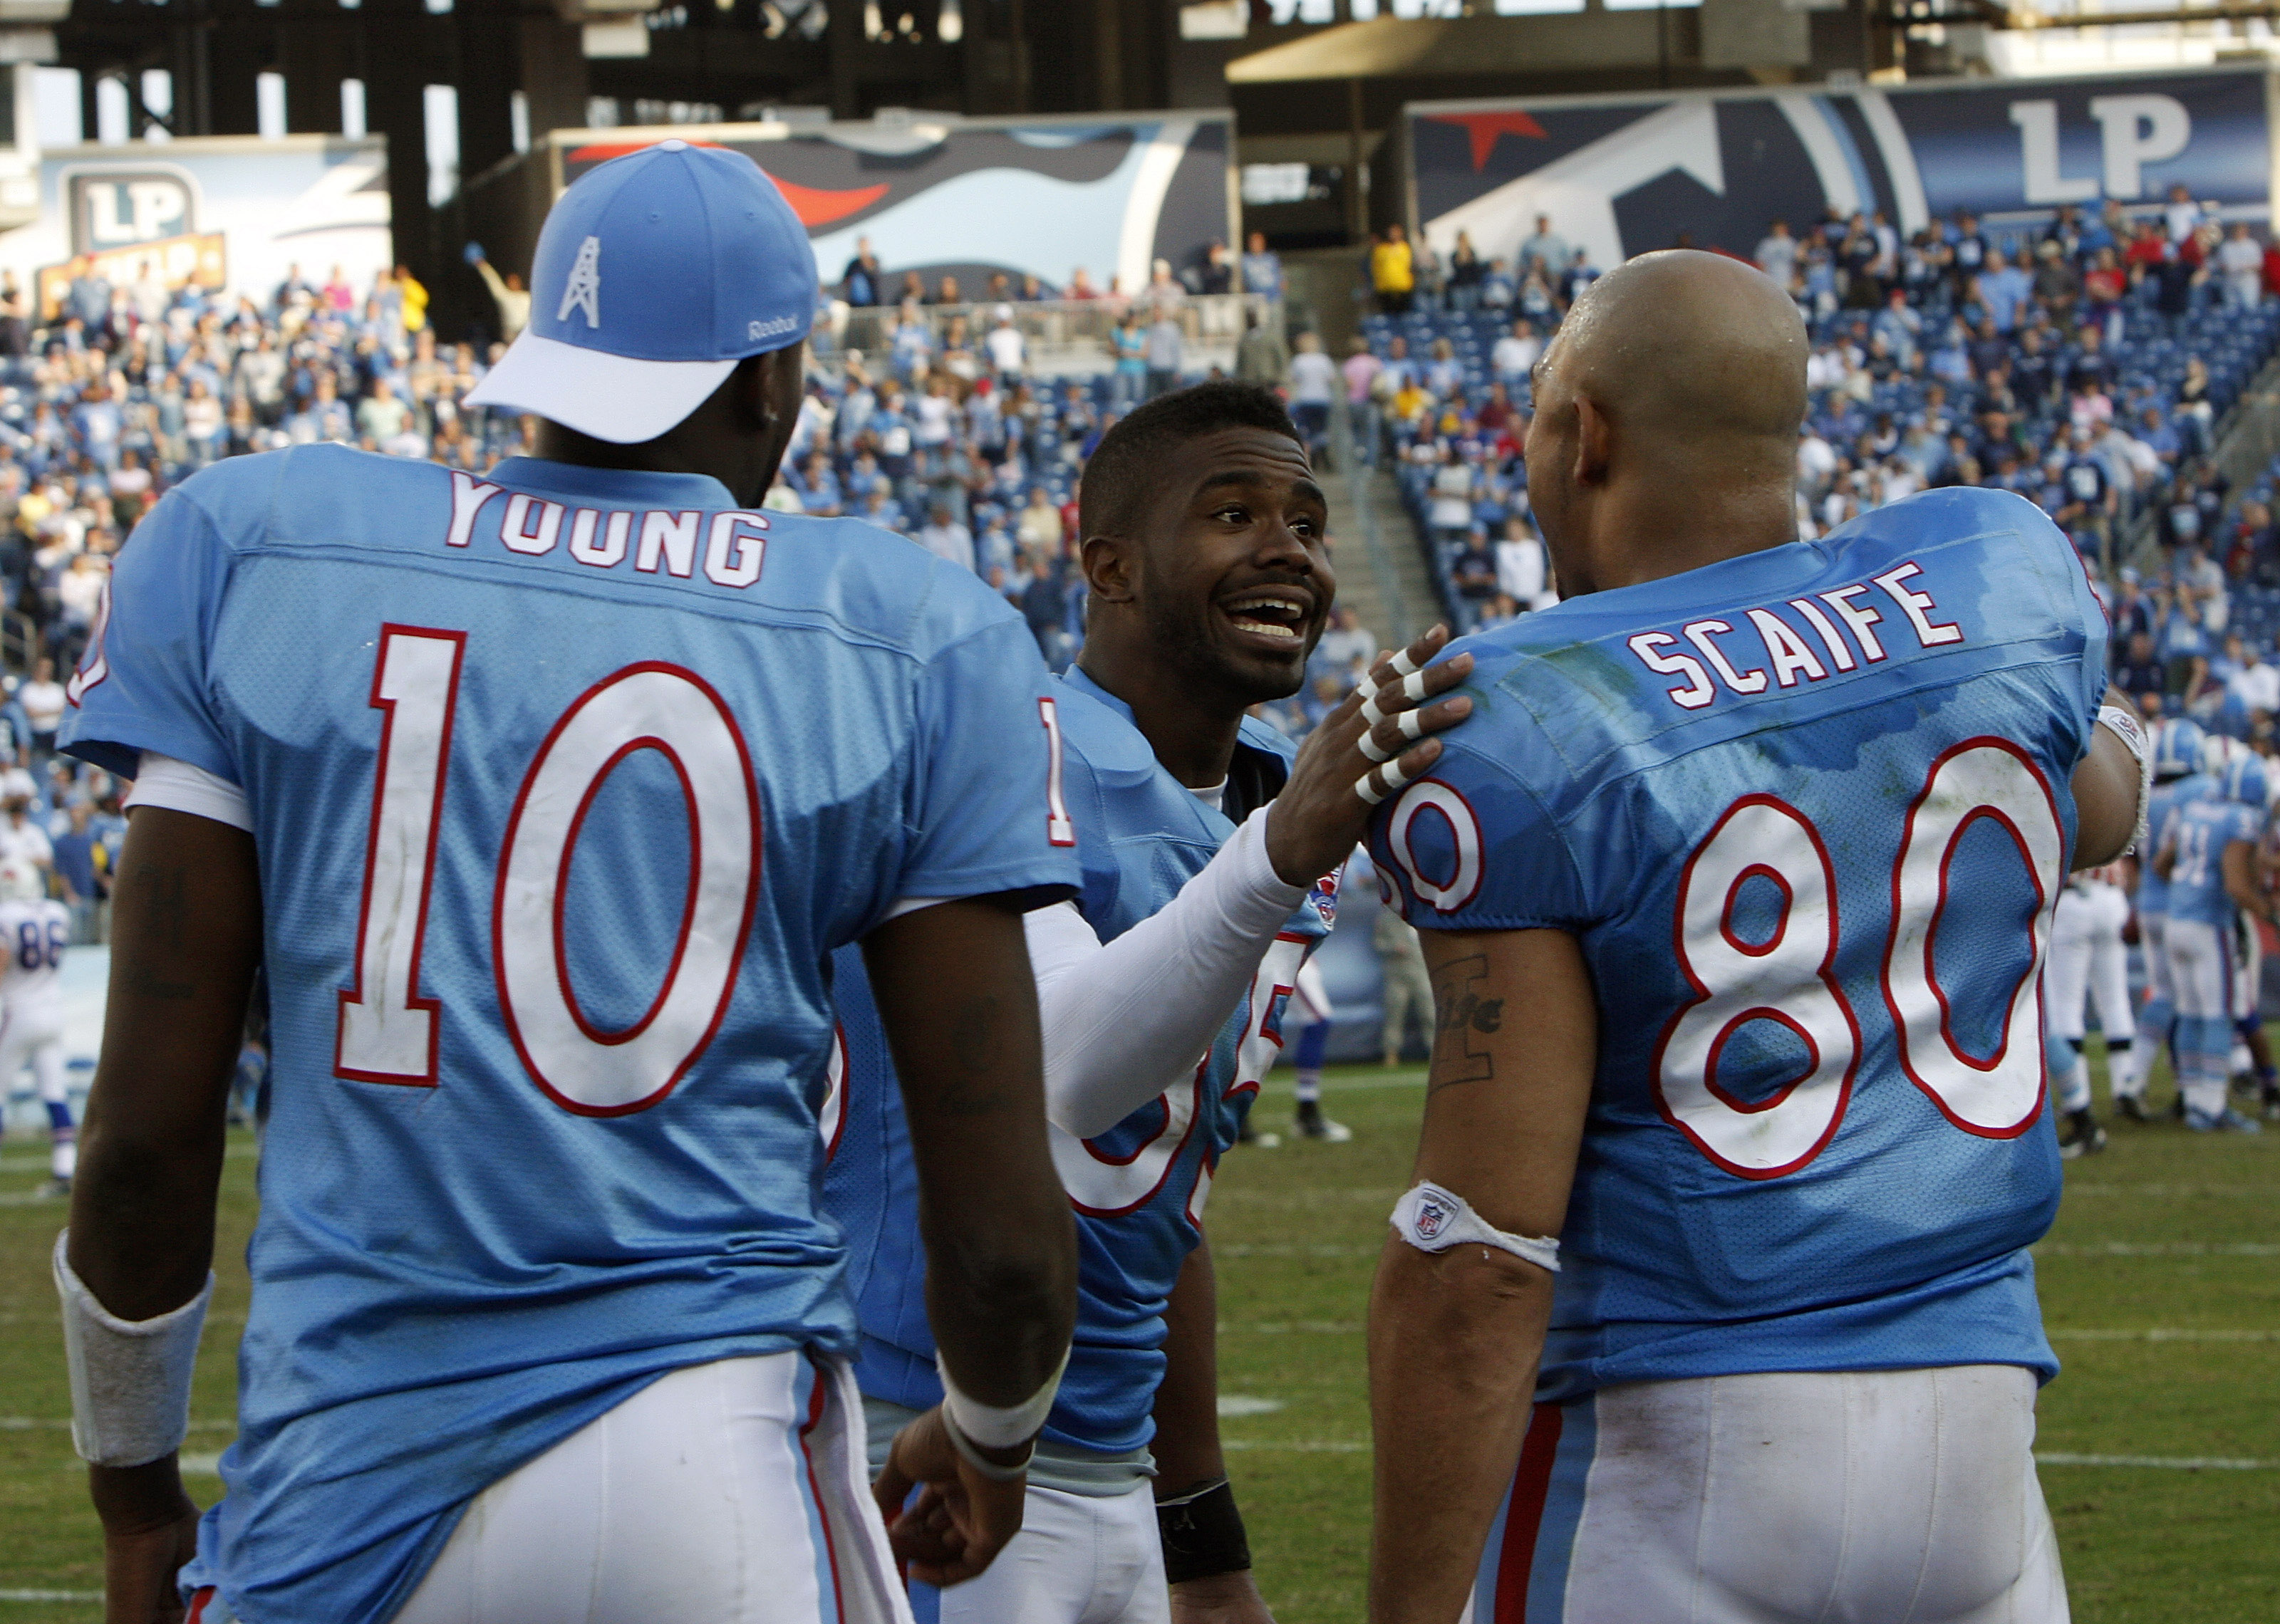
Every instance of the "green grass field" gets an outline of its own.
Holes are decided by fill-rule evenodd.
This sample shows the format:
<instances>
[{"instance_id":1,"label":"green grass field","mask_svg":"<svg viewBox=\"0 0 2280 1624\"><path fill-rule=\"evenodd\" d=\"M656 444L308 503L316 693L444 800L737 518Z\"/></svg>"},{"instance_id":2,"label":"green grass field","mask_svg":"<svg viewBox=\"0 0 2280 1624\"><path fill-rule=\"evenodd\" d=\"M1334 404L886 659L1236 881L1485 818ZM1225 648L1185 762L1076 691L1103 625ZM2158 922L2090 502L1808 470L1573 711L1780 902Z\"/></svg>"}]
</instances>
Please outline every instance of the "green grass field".
<instances>
[{"instance_id":1,"label":"green grass field","mask_svg":"<svg viewBox=\"0 0 2280 1624\"><path fill-rule=\"evenodd\" d=\"M2070 1166L2067 1202L2038 1258L2045 1315L2067 1369L2041 1401L2042 1478L2060 1532L2076 1619L2085 1624L2230 1624L2280 1618L2280 1243L2272 1216L2280 1187L2280 1132L2255 1139L2201 1139L2175 1127L2115 1123L2107 1153ZM1368 1069L1333 1073L1328 1104L1357 1134L1352 1143L1236 1152L1221 1166L1209 1214L1220 1260L1224 1426L1265 1591L1285 1624L1350 1624L1361 1619L1368 1472L1361 1320L1386 1212L1406 1181L1422 1074ZM47 1259L63 1209L28 1199L44 1174L44 1148L13 1140L0 1153L0 1624L76 1624L97 1619L98 1543L65 1428L68 1403ZM224 1189L221 1278L198 1380L189 1452L205 1460L191 1490L203 1500L220 1491L210 1463L231 1434L234 1346L245 1306L243 1244L253 1214L251 1143L235 1143ZM1285 1126L1289 1074L1276 1074L1260 1121Z\"/></svg>"}]
</instances>

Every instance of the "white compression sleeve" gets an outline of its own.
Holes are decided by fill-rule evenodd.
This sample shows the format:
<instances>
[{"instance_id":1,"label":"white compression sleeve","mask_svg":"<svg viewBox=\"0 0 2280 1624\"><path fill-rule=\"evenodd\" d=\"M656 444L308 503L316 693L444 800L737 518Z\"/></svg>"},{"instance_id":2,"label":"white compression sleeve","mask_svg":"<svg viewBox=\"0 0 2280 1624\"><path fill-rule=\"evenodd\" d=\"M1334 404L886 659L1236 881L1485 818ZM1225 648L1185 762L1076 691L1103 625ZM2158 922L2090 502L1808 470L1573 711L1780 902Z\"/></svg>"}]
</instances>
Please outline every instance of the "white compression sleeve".
<instances>
[{"instance_id":1,"label":"white compression sleeve","mask_svg":"<svg viewBox=\"0 0 2280 1624\"><path fill-rule=\"evenodd\" d=\"M156 806L188 812L250 832L252 821L248 798L239 786L193 764L145 750L133 788L122 804L125 808Z\"/></svg>"},{"instance_id":2,"label":"white compression sleeve","mask_svg":"<svg viewBox=\"0 0 2280 1624\"><path fill-rule=\"evenodd\" d=\"M1041 1007L1048 1117L1065 1131L1082 1138L1104 1133L1191 1070L1236 1006L1276 933L1306 894L1276 876L1265 848L1265 808L1254 813L1166 907L1105 945L1069 903L1031 912L1025 920Z\"/></svg>"}]
</instances>

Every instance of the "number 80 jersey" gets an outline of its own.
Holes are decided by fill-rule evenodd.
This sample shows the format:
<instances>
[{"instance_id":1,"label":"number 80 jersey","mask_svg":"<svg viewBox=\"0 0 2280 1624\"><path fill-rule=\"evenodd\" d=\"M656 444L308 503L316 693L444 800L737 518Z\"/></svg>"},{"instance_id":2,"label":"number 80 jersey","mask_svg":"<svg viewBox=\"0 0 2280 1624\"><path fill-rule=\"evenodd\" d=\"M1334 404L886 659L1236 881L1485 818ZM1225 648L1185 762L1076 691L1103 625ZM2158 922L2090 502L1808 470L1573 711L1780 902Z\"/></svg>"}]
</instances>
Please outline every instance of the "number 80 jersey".
<instances>
[{"instance_id":1,"label":"number 80 jersey","mask_svg":"<svg viewBox=\"0 0 2280 1624\"><path fill-rule=\"evenodd\" d=\"M2070 544L2034 506L2006 492L1932 491L1876 512L1814 543L1791 544L1563 604L1458 645L1475 655L1475 711L1431 772L1380 812L1370 844L1409 921L1426 929L1563 928L1580 939L1599 1000L1598 1065L1538 1393L1556 1401L1616 1382L1775 1370L1849 1370L2010 1362L2054 1374L2025 1249L2048 1228L2060 1193L2057 1145L2046 1127L2039 962L2076 832L2069 784L2106 686L2107 627Z\"/></svg>"}]
</instances>

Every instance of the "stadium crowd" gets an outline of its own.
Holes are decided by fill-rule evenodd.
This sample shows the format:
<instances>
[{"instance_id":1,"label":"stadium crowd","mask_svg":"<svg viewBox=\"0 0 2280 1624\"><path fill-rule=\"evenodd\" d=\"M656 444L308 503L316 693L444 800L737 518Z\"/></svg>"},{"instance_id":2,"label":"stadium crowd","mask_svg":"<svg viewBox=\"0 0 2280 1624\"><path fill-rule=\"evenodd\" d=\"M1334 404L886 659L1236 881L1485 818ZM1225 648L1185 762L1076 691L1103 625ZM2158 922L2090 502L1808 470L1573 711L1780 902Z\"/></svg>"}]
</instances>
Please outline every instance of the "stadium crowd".
<instances>
[{"instance_id":1,"label":"stadium crowd","mask_svg":"<svg viewBox=\"0 0 2280 1624\"><path fill-rule=\"evenodd\" d=\"M1775 220L1750 258L1791 292L1813 334L1808 420L1799 447L1798 525L1807 537L1929 486L2002 486L2037 502L2072 536L2114 620L2117 679L2153 712L2189 712L2215 730L2265 741L2280 703L2280 542L2270 477L2236 493L2215 462L2216 423L2280 340L2280 249L2177 189L2162 207L2132 212L2110 201L2095 218L2062 207L2042 227L1991 231L1968 212L1902 237L1880 213L1830 214L1800 234ZM1556 601L1556 587L1528 517L1523 440L1530 369L1575 294L1598 273L1542 215L1510 255L1484 258L1462 235L1446 257L1389 232L1370 261L1376 309L1335 379L1365 458L1390 459L1458 624L1480 627Z\"/></svg>"}]
</instances>

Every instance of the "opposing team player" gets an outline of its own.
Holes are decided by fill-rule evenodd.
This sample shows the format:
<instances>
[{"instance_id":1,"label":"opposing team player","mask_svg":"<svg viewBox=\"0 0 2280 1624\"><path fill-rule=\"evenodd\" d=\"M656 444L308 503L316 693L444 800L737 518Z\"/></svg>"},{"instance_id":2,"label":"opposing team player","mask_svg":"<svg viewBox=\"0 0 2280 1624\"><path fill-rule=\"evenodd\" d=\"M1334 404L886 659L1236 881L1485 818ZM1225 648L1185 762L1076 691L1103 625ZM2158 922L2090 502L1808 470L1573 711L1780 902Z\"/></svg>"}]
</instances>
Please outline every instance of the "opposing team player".
<instances>
[{"instance_id":1,"label":"opposing team player","mask_svg":"<svg viewBox=\"0 0 2280 1624\"><path fill-rule=\"evenodd\" d=\"M64 1018L59 971L71 934L68 908L49 897L41 871L27 860L0 858L0 1097L12 1089L27 1064L50 1124L50 1179L42 1192L50 1196L68 1195L76 1162L76 1134L68 1098L63 1048Z\"/></svg>"},{"instance_id":2,"label":"opposing team player","mask_svg":"<svg viewBox=\"0 0 2280 1624\"><path fill-rule=\"evenodd\" d=\"M2126 889L2126 861L2071 875L2054 904L2045 988L2052 1036L2057 1040L2051 1057L2060 1112L2065 1120L2060 1148L2069 1158L2104 1149L2107 1135L2093 1113L2087 1063L2083 1055L2089 1005L2094 997L2112 1077L2129 1063L2136 1033L2127 979L2125 930L2130 910Z\"/></svg>"},{"instance_id":3,"label":"opposing team player","mask_svg":"<svg viewBox=\"0 0 2280 1624\"><path fill-rule=\"evenodd\" d=\"M2268 803L2267 770L2262 758L2243 752L2227 764L2213 793L2177 807L2166 821L2153 863L2168 886L2166 945L2176 1015L2176 1061L2187 1127L2196 1131L2259 1132L2261 1124L2230 1105L2228 1089L2241 994L2239 935L2244 915L2275 923L2274 905L2256 865Z\"/></svg>"},{"instance_id":4,"label":"opposing team player","mask_svg":"<svg viewBox=\"0 0 2280 1624\"><path fill-rule=\"evenodd\" d=\"M1301 961L1329 926L1335 869L1365 827L1368 810L1355 784L1401 751L1398 770L1422 770L1440 746L1405 742L1460 719L1467 706L1392 704L1374 726L1356 696L1329 715L1298 756L1245 708L1296 691L1332 602L1323 496L1282 404L1253 387L1216 382L1159 398L1116 424L1088 462L1082 492L1083 566L1091 590L1085 649L1047 711L1066 741L1065 789L1085 881L1077 899L1028 917L1044 1025L1053 1156L1080 1220L1079 1322L1069 1366L1034 1462L1024 1529L980 1580L918 1597L920 1617L983 1624L1144 1624L1168 1620L1265 1624L1241 1520L1221 1455L1215 1413L1213 1276L1201 1225L1213 1175L1282 1041ZM874 1451L937 1397L936 1351L919 1309L920 1272L908 1250L915 1209L891 1082L855 960L843 952L837 967L849 1055L844 1124L827 1179L827 1204L849 1228L864 1336L859 1374L874 1420ZM898 1444L880 1481L882 1501L897 1506L909 1486ZM898 1547L920 1551L929 1506L923 1501L897 1525ZM1412 699L1454 685L1468 665L1454 661ZM1404 654L1410 668L1440 649L1438 630Z\"/></svg>"},{"instance_id":5,"label":"opposing team player","mask_svg":"<svg viewBox=\"0 0 2280 1624\"><path fill-rule=\"evenodd\" d=\"M1793 541L1791 459L1805 400L1806 332L1785 293L1738 261L1683 251L1646 255L1593 285L1538 365L1528 452L1532 501L1567 596L1559 607L1469 641L1476 712L1373 827L1372 854L1424 938L1439 1012L1415 1187L1398 1203L1370 1314L1377 1503L1370 1607L1377 1624L1775 1624L1819 1619L2056 1624L2067 1615L2058 1557L2030 1454L2036 1384L2053 1374L2026 1251L2055 1212L2060 1169L2046 1096L2038 974L2052 903L2069 870L2119 856L2139 814L2143 739L2133 714L2104 711L2107 625L2066 537L2017 496L1969 489L1922 494L1803 544Z\"/></svg>"},{"instance_id":6,"label":"opposing team player","mask_svg":"<svg viewBox=\"0 0 2280 1624\"><path fill-rule=\"evenodd\" d=\"M2134 912L2147 985L2146 997L2128 1064L2113 1067L2110 1075L2115 1106L2122 1115L2140 1122L2149 1120L2145 1100L2153 1066L2164 1049L2173 1047L2175 1016L2166 935L2169 887L2153 861L2152 841L2138 853L2138 882L2134 899ZM2148 802L2148 828L2156 842L2176 810L2212 792L2215 781L2205 769L2207 739L2199 724L2181 716L2153 727L2153 788Z\"/></svg>"},{"instance_id":7,"label":"opposing team player","mask_svg":"<svg viewBox=\"0 0 2280 1624\"><path fill-rule=\"evenodd\" d=\"M949 1402L920 1420L901 1459L945 1497L944 1576L976 1571L1019 1527L1027 1446L1051 1403L1074 1312L1075 1236L1044 1136L1036 1007L1019 912L1071 895L1077 878L1038 708L1049 680L1021 622L974 577L867 527L757 512L797 419L816 273L803 227L749 159L673 140L601 166L556 204L535 250L534 320L480 396L542 414L538 456L471 475L326 446L226 461L169 493L121 553L105 628L75 681L67 748L137 781L116 902L112 989L69 1232L58 1249L80 1446L105 1528L109 1617L173 1618L177 1566L196 1620L501 1624L680 1620L877 1624L908 1616L867 1479L841 1246L813 1204L833 1024L824 961L860 939L905 1084ZM176 1465L208 1273L227 1098L257 958L267 974L272 1065L237 1435L222 1465L227 1496L200 1522Z\"/></svg>"}]
</instances>

